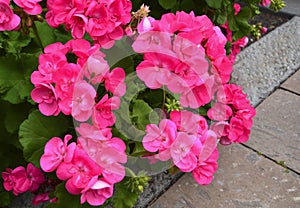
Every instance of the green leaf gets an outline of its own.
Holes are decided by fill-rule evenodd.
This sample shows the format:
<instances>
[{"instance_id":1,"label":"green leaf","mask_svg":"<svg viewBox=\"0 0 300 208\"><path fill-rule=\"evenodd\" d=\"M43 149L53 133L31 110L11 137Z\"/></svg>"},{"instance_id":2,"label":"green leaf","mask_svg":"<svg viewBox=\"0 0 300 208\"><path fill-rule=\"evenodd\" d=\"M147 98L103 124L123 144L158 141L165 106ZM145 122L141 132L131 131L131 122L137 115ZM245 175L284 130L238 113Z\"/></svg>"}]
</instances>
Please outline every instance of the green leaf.
<instances>
[{"instance_id":1,"label":"green leaf","mask_svg":"<svg viewBox=\"0 0 300 208\"><path fill-rule=\"evenodd\" d=\"M131 188L130 190L127 183L128 183L130 178L129 177L125 177L121 182L115 185L116 190L113 199L113 207L120 208L131 208L135 205L139 195L139 193L131 190Z\"/></svg>"},{"instance_id":2,"label":"green leaf","mask_svg":"<svg viewBox=\"0 0 300 208\"><path fill-rule=\"evenodd\" d=\"M38 61L37 54L20 54L20 59L10 54L6 54L8 55L0 57L0 94L2 94L2 98L7 101L13 104L17 104L23 102L25 99L30 97L30 93L33 88L33 86L30 81L30 76L32 72L37 68Z\"/></svg>"},{"instance_id":3,"label":"green leaf","mask_svg":"<svg viewBox=\"0 0 300 208\"><path fill-rule=\"evenodd\" d=\"M224 12L225 11L220 11L217 17L217 20L216 20L219 25L222 25L226 23L227 17L227 12L226 11Z\"/></svg>"},{"instance_id":4,"label":"green leaf","mask_svg":"<svg viewBox=\"0 0 300 208\"><path fill-rule=\"evenodd\" d=\"M40 38L43 46L46 47L46 46L55 42L57 38L56 37L55 30L49 26L46 22L35 22L36 27Z\"/></svg>"},{"instance_id":5,"label":"green leaf","mask_svg":"<svg viewBox=\"0 0 300 208\"><path fill-rule=\"evenodd\" d=\"M14 197L12 193L10 192L6 192L8 191L4 190L2 183L0 183L0 207L4 207L8 206L10 202L11 202Z\"/></svg>"},{"instance_id":6,"label":"green leaf","mask_svg":"<svg viewBox=\"0 0 300 208\"><path fill-rule=\"evenodd\" d=\"M7 53L11 53L17 55L21 53L22 48L28 45L31 41L31 37L20 32L10 31L5 31L7 32L3 32L3 33L0 37L0 42L3 47Z\"/></svg>"},{"instance_id":7,"label":"green leaf","mask_svg":"<svg viewBox=\"0 0 300 208\"><path fill-rule=\"evenodd\" d=\"M19 134L20 142L23 147L24 155L25 159L29 162L32 162L35 166L40 167L39 161L41 156L42 156L45 144L49 141L52 137L61 136L67 131L68 125L68 121L65 116L61 115L56 117L47 117L43 115L37 110L30 114L28 119L23 122L20 127Z\"/></svg>"},{"instance_id":8,"label":"green leaf","mask_svg":"<svg viewBox=\"0 0 300 208\"><path fill-rule=\"evenodd\" d=\"M158 0L159 4L165 9L170 9L174 7L176 3L176 0Z\"/></svg>"},{"instance_id":9,"label":"green leaf","mask_svg":"<svg viewBox=\"0 0 300 208\"><path fill-rule=\"evenodd\" d=\"M55 194L57 201L56 203L51 203L47 205L47 208L69 208L67 207L74 208L92 208L95 206L92 206L86 203L82 204L80 204L80 196L82 195L73 195L68 192L65 187L65 183L62 183L57 186L56 185ZM96 206L99 208L103 208L106 206L104 205L102 206ZM105 203L106 205L108 204L106 203Z\"/></svg>"},{"instance_id":10,"label":"green leaf","mask_svg":"<svg viewBox=\"0 0 300 208\"><path fill-rule=\"evenodd\" d=\"M222 4L222 0L205 0L209 7L217 9L221 8Z\"/></svg>"},{"instance_id":11,"label":"green leaf","mask_svg":"<svg viewBox=\"0 0 300 208\"><path fill-rule=\"evenodd\" d=\"M149 118L149 113L152 112L152 109L145 101L141 100L136 100L133 106L132 114L132 118L136 121L136 126L140 129L145 131L146 125L150 123Z\"/></svg>"}]
</instances>

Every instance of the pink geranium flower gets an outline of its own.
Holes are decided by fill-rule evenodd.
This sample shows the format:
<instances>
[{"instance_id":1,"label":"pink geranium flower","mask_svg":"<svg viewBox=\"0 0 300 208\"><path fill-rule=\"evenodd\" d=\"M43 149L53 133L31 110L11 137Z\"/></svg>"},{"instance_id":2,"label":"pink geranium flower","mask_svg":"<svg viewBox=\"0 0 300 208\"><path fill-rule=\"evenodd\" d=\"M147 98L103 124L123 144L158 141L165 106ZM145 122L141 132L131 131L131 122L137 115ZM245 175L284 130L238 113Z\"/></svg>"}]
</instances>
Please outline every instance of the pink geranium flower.
<instances>
[{"instance_id":1,"label":"pink geranium flower","mask_svg":"<svg viewBox=\"0 0 300 208\"><path fill-rule=\"evenodd\" d=\"M37 3L43 1L41 0L13 0L19 7L23 8L26 13L32 15L36 15L41 13L42 11L42 7Z\"/></svg>"},{"instance_id":2,"label":"pink geranium flower","mask_svg":"<svg viewBox=\"0 0 300 208\"><path fill-rule=\"evenodd\" d=\"M153 28L152 23L156 20L152 17L149 17L145 16L138 25L137 28L138 33L141 34L149 31Z\"/></svg>"},{"instance_id":3,"label":"pink geranium flower","mask_svg":"<svg viewBox=\"0 0 300 208\"><path fill-rule=\"evenodd\" d=\"M72 159L76 145L73 141L69 146L68 143L71 139L72 137L71 135L67 135L64 137L64 141L63 141L58 137L54 137L46 143L44 150L44 153L41 158L40 161L41 168L46 172L51 172L55 170L63 161L70 162Z\"/></svg>"},{"instance_id":4,"label":"pink geranium flower","mask_svg":"<svg viewBox=\"0 0 300 208\"><path fill-rule=\"evenodd\" d=\"M177 131L176 132L177 127L173 121L166 119L164 119L160 121L159 126L158 126L154 124L149 124L146 126L146 130L147 134L144 137L142 142L145 149L150 152L163 151L170 148L176 137Z\"/></svg>"},{"instance_id":5,"label":"pink geranium flower","mask_svg":"<svg viewBox=\"0 0 300 208\"><path fill-rule=\"evenodd\" d=\"M209 109L207 113L208 117L213 120L219 121L228 120L230 116L232 116L233 113L231 108L227 105L220 103L215 103L212 108Z\"/></svg>"},{"instance_id":6,"label":"pink geranium flower","mask_svg":"<svg viewBox=\"0 0 300 208\"><path fill-rule=\"evenodd\" d=\"M123 69L121 68L116 68L110 72L106 77L105 82L105 86L106 90L112 92L114 96L122 96L125 94L126 90L126 86L124 82L125 78L125 73Z\"/></svg>"},{"instance_id":7,"label":"pink geranium flower","mask_svg":"<svg viewBox=\"0 0 300 208\"><path fill-rule=\"evenodd\" d=\"M93 86L85 82L80 82L82 83L76 83L75 86L73 95L72 110L72 114L73 118L79 121L83 122L88 120L92 114L92 110L94 106L95 103L96 91Z\"/></svg>"},{"instance_id":8,"label":"pink geranium flower","mask_svg":"<svg viewBox=\"0 0 300 208\"><path fill-rule=\"evenodd\" d=\"M95 125L99 128L105 128L109 126L112 126L115 122L116 118L112 110L116 110L119 108L120 104L120 98L116 96L109 98L107 93L106 95L104 95L102 99L94 106L93 111L92 118Z\"/></svg>"},{"instance_id":9,"label":"pink geranium flower","mask_svg":"<svg viewBox=\"0 0 300 208\"><path fill-rule=\"evenodd\" d=\"M99 206L103 204L104 204L105 200L111 197L113 193L113 185L109 184L109 183L102 179L98 179L98 177L96 176L92 178L88 184L81 192L82 194L80 200L81 205L87 201L90 205L95 206Z\"/></svg>"},{"instance_id":10,"label":"pink geranium flower","mask_svg":"<svg viewBox=\"0 0 300 208\"><path fill-rule=\"evenodd\" d=\"M197 166L192 172L193 177L198 184L202 185L206 185L211 183L213 179L213 176L216 171L218 167L217 158L218 160L218 149L216 148L209 158L202 162L199 162Z\"/></svg>"},{"instance_id":11,"label":"pink geranium flower","mask_svg":"<svg viewBox=\"0 0 300 208\"><path fill-rule=\"evenodd\" d=\"M112 138L112 135L111 128L106 128L100 129L93 125L91 125L87 123L81 123L79 127L76 128L76 130L81 136L81 137L89 139L98 140L107 140Z\"/></svg>"},{"instance_id":12,"label":"pink geranium flower","mask_svg":"<svg viewBox=\"0 0 300 208\"><path fill-rule=\"evenodd\" d=\"M189 172L193 170L197 165L197 156L200 152L202 146L201 143L196 136L192 135L189 135L183 132L179 132L178 135L175 140L171 147L170 153L174 163L181 171L185 172Z\"/></svg>"},{"instance_id":13,"label":"pink geranium flower","mask_svg":"<svg viewBox=\"0 0 300 208\"><path fill-rule=\"evenodd\" d=\"M37 86L36 87L36 88L32 90L31 94L32 100L39 104L38 106L41 113L47 116L55 115L53 116L55 116L59 114L60 110L58 106L58 100L54 87L50 84L41 84Z\"/></svg>"},{"instance_id":14,"label":"pink geranium flower","mask_svg":"<svg viewBox=\"0 0 300 208\"><path fill-rule=\"evenodd\" d=\"M71 161L65 161L60 164L56 172L57 176L60 180L67 180L66 187L67 190L72 194L79 194L88 184L91 179L95 176L99 176L102 172L100 166L96 164L82 148L77 146L75 149L73 157Z\"/></svg>"},{"instance_id":15,"label":"pink geranium flower","mask_svg":"<svg viewBox=\"0 0 300 208\"><path fill-rule=\"evenodd\" d=\"M39 187L45 180L44 176L42 172L39 168L34 167L30 162L27 166L27 170L22 166L17 167L13 170L9 169L5 169L8 171L2 173L2 178L4 179L4 183L3 183L5 190L10 191L12 190L14 195L18 195L27 191L36 191Z\"/></svg>"},{"instance_id":16,"label":"pink geranium flower","mask_svg":"<svg viewBox=\"0 0 300 208\"><path fill-rule=\"evenodd\" d=\"M17 28L20 23L21 20L19 16L13 13L13 11L11 7L10 6L10 0L0 0L0 31L9 31L14 29Z\"/></svg>"}]
</instances>

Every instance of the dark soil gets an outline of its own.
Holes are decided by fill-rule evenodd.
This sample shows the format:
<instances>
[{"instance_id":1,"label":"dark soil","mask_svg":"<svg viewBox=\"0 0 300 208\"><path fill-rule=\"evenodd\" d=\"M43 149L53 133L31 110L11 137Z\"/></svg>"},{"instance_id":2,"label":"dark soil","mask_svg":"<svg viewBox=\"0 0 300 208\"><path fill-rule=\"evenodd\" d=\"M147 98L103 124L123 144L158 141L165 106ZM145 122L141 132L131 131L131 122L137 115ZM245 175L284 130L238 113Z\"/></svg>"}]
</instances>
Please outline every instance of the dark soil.
<instances>
[{"instance_id":1,"label":"dark soil","mask_svg":"<svg viewBox=\"0 0 300 208\"><path fill-rule=\"evenodd\" d=\"M261 9L261 13L252 20L250 22L251 25L256 25L257 23L261 23L262 26L268 28L268 29L267 33L263 34L262 33L262 37L266 35L277 27L278 27L283 24L289 20L294 16L292 15L287 13L279 12L273 12L273 11L263 7ZM248 46L257 41L252 35L248 36L249 40Z\"/></svg>"}]
</instances>

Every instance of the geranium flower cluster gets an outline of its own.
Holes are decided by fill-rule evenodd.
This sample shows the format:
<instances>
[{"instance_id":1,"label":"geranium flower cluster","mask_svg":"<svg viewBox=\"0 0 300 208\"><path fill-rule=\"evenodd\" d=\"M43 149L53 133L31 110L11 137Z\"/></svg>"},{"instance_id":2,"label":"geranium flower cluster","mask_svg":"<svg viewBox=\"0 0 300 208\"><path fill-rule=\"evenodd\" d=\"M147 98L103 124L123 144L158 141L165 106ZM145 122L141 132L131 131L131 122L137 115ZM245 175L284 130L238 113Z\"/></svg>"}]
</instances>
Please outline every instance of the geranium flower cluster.
<instances>
[{"instance_id":1,"label":"geranium flower cluster","mask_svg":"<svg viewBox=\"0 0 300 208\"><path fill-rule=\"evenodd\" d=\"M216 145L219 138L221 144L229 144L233 142L244 142L248 140L253 117L256 113L239 86L226 84L229 80L233 62L226 56L225 45L227 40L218 27L214 26L206 16L196 16L192 13L177 12L176 14L167 14L162 16L161 20L156 20L145 17L138 27L139 35L133 44L134 51L144 54L144 59L137 67L136 71L139 78L151 89L157 89L165 86L173 93L180 94L180 106L196 109L216 99L218 100L207 113L210 119L216 121L209 129L204 117L194 114L187 110L170 112L170 119L162 119L158 125L150 124L146 126L146 134L143 139L143 146L147 151L157 153L154 158L163 161L171 159L174 165L184 172L192 172L195 179L199 184L206 184L210 183L217 168L218 151Z\"/></svg>"},{"instance_id":2,"label":"geranium flower cluster","mask_svg":"<svg viewBox=\"0 0 300 208\"><path fill-rule=\"evenodd\" d=\"M4 181L3 183L4 189L8 191L12 191L14 195L18 196L19 194L24 193L28 191L33 192L37 190L41 184L45 182L45 178L41 169L34 167L32 163L28 163L26 170L23 166L16 167L15 169L6 168L6 172L2 172L2 177Z\"/></svg>"},{"instance_id":3,"label":"geranium flower cluster","mask_svg":"<svg viewBox=\"0 0 300 208\"><path fill-rule=\"evenodd\" d=\"M73 0L47 0L47 6L48 10L46 17L47 22L50 26L55 28L62 24L64 24L67 30L71 30L72 38L83 38L86 31L94 41L104 47L108 48L112 46L114 42L113 40L117 40L122 38L124 34L123 26L130 22L131 18L131 14L132 4L130 0L113 0L109 1L105 0L93 0L89 1Z\"/></svg>"},{"instance_id":4,"label":"geranium flower cluster","mask_svg":"<svg viewBox=\"0 0 300 208\"><path fill-rule=\"evenodd\" d=\"M73 142L68 144L72 137L71 135L66 135L63 142L59 137L55 137L49 140L46 145L40 161L41 167L45 172L51 172L56 170L57 177L61 180L66 181L66 185L65 186L68 192L75 195L81 194L81 204L85 203L86 201L90 204L96 206L102 205L106 199L112 196L113 192L113 185L123 179L125 175L125 168L119 163L124 163L128 160L125 151L126 147L123 141L118 138L111 138L112 135L109 129L96 130L96 129L88 124L81 124L78 130L82 135L78 138L77 143Z\"/></svg>"},{"instance_id":5,"label":"geranium flower cluster","mask_svg":"<svg viewBox=\"0 0 300 208\"><path fill-rule=\"evenodd\" d=\"M115 68L111 72L107 62L104 59L104 55L99 50L99 44L91 47L88 41L82 39L70 40L65 44L57 43L46 46L44 54L40 55L38 70L33 72L30 79L35 86L31 94L33 100L39 104L39 110L46 116L57 115L61 112L66 115L72 115L73 118L81 123L76 129L80 136L76 142L68 143L71 139L71 135L66 135L63 142L59 137L55 137L49 140L45 146L44 153L40 160L41 168L46 172L56 171L57 178L66 182L66 189L72 194L81 194L81 203L88 202L89 204L97 206L103 204L107 198L111 197L113 192L113 184L122 180L125 175L125 169L120 163L126 163L127 159L125 151L126 147L124 142L118 138L112 137L111 126L115 125L116 117L112 111L118 109L120 105L120 96L124 95L126 91L126 86L124 82L125 76L124 70L120 68ZM106 91L102 98L97 95L96 89L100 83ZM66 57L71 55L75 55L77 59L76 63L69 63Z\"/></svg>"},{"instance_id":6,"label":"geranium flower cluster","mask_svg":"<svg viewBox=\"0 0 300 208\"><path fill-rule=\"evenodd\" d=\"M230 144L233 142L243 143L248 141L252 124L252 120L256 113L255 109L251 106L249 100L246 99L247 95L243 93L241 87L233 84L225 84L218 92L218 100L208 111L208 117L216 123L211 124L211 128L215 131L220 139L220 143L224 145Z\"/></svg>"},{"instance_id":7,"label":"geranium flower cluster","mask_svg":"<svg viewBox=\"0 0 300 208\"><path fill-rule=\"evenodd\" d=\"M122 68L116 68L110 72L109 66L104 59L104 55L99 50L99 44L91 47L88 41L81 39L68 41L66 44L56 43L49 45L44 49L45 53L40 55L39 60L38 70L33 72L31 76L31 81L35 87L31 94L32 99L39 104L39 111L46 116L57 115L61 112L66 115L72 115L74 119L81 122L86 122L92 115L93 122L97 124L99 128L103 128L114 125L115 118L111 110L118 109L120 102L119 96L125 95L126 87L124 83L125 74ZM98 85L102 83L105 85L105 89L113 95L110 99L106 93L98 103L95 102L97 95L94 85ZM77 63L69 63L66 56L71 54L76 55Z\"/></svg>"},{"instance_id":8,"label":"geranium flower cluster","mask_svg":"<svg viewBox=\"0 0 300 208\"><path fill-rule=\"evenodd\" d=\"M163 161L166 161L171 159L174 165L184 172L192 172L194 179L200 184L205 185L211 183L214 174L217 169L218 150L217 149L217 135L212 131L208 129L208 125L205 118L186 110L181 111L172 111L170 114L170 119L164 119L160 121L159 125L151 124L147 125L146 134L143 139L143 145L146 150L150 152L158 152L153 158Z\"/></svg>"},{"instance_id":9,"label":"geranium flower cluster","mask_svg":"<svg viewBox=\"0 0 300 208\"><path fill-rule=\"evenodd\" d=\"M225 46L227 39L222 33L219 27L214 26L210 19L206 16L195 16L192 11L190 14L184 12L178 12L175 14L166 14L162 16L161 20L151 20L142 31L133 44L133 48L136 52L144 54L144 61L139 64L136 70L139 78L145 82L146 86L152 89L157 89L165 85L171 92L180 94L180 102L181 106L186 107L197 108L210 102L217 87L220 83L225 83L229 81L233 63L226 55Z\"/></svg>"},{"instance_id":10,"label":"geranium flower cluster","mask_svg":"<svg viewBox=\"0 0 300 208\"><path fill-rule=\"evenodd\" d=\"M21 21L20 17L16 14L15 15L10 5L11 1L9 0L0 0L0 31L10 31L16 29L19 25ZM18 6L23 9L24 12L30 15L36 15L41 13L42 11L42 7L38 4L43 0L13 0L14 3Z\"/></svg>"}]
</instances>

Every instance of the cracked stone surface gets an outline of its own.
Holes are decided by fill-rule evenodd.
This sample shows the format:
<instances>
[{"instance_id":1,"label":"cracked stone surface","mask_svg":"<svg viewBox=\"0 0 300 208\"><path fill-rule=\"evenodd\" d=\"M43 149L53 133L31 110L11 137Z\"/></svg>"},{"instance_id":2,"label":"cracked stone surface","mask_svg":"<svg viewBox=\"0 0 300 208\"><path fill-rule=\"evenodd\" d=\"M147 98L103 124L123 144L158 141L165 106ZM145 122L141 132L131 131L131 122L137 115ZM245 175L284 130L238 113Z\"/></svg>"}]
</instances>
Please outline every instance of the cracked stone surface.
<instances>
[{"instance_id":1,"label":"cracked stone surface","mask_svg":"<svg viewBox=\"0 0 300 208\"><path fill-rule=\"evenodd\" d=\"M201 186L196 183L190 174L186 174L152 205L149 208L216 208L220 207L241 208L271 208L276 207L294 208L300 206L300 176L292 172L286 172L286 169L263 157L241 145L236 144L229 147L220 147L220 151L219 168L212 183L207 186Z\"/></svg>"},{"instance_id":2,"label":"cracked stone surface","mask_svg":"<svg viewBox=\"0 0 300 208\"><path fill-rule=\"evenodd\" d=\"M254 124L251 133L251 138L247 143L247 145L277 161L284 161L286 165L300 173L300 107L300 96L294 94L283 90L279 89L265 100L256 108L257 114L254 120Z\"/></svg>"}]
</instances>

